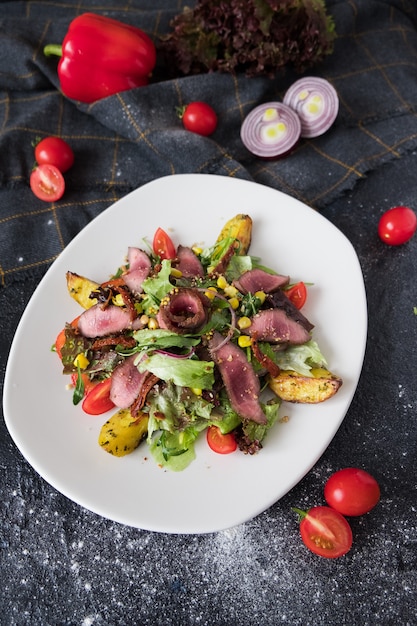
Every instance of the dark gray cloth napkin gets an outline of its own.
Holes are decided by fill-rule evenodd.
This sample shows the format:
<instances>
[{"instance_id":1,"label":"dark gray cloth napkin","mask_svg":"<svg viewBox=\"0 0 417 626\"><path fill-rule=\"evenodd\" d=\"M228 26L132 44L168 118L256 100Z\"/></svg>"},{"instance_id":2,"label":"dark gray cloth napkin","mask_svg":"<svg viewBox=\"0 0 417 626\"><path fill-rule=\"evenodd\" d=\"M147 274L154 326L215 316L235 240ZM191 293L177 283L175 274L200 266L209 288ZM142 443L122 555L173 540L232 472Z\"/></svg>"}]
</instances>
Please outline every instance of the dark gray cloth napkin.
<instances>
[{"instance_id":1,"label":"dark gray cloth napkin","mask_svg":"<svg viewBox=\"0 0 417 626\"><path fill-rule=\"evenodd\" d=\"M93 1L84 6L78 2L0 3L0 283L5 286L35 272L42 273L83 226L112 203L135 188L161 176L194 172L250 179L283 191L318 209L323 208L354 186L357 181L381 164L417 148L417 6L414 0L329 0L328 8L335 21L337 37L334 53L312 72L329 80L337 90L340 100L339 115L332 129L321 137L301 141L294 152L283 160L267 161L256 158L245 149L240 138L240 126L248 112L262 102L281 100L288 86L299 77L290 71L273 79L213 73L165 80L163 67L158 66L151 84L87 105L66 99L60 92L55 59L42 55L45 44L62 42L71 19L86 11L92 11L139 26L156 41L169 30L170 19L187 3L164 0L147 1L133 0L118 10L109 0ZM32 141L52 134L61 136L71 144L75 153L75 165L66 175L66 193L57 203L46 203L37 199L29 190L29 176L34 163ZM219 127L211 137L206 138L184 131L175 108L194 100L204 100L215 108L219 117ZM173 198L173 211L181 212L181 201Z\"/></svg>"}]
</instances>

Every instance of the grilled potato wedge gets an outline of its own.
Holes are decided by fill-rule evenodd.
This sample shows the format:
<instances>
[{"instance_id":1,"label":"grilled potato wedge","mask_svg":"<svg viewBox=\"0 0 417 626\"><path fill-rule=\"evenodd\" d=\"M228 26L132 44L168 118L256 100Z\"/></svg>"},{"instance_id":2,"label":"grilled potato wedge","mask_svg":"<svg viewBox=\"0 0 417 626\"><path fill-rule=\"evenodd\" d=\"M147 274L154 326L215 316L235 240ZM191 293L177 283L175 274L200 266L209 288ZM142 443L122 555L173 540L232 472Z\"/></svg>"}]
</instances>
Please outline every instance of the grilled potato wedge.
<instances>
[{"instance_id":1,"label":"grilled potato wedge","mask_svg":"<svg viewBox=\"0 0 417 626\"><path fill-rule=\"evenodd\" d=\"M222 229L217 239L216 243L230 237L238 240L240 244L239 253L241 255L247 254L251 242L252 232L252 220L249 215L242 214L238 214L229 220Z\"/></svg>"},{"instance_id":2,"label":"grilled potato wedge","mask_svg":"<svg viewBox=\"0 0 417 626\"><path fill-rule=\"evenodd\" d=\"M68 291L71 297L77 301L85 310L97 303L97 299L90 299L90 293L99 287L99 284L87 278L69 271L66 273L67 287Z\"/></svg>"},{"instance_id":3,"label":"grilled potato wedge","mask_svg":"<svg viewBox=\"0 0 417 626\"><path fill-rule=\"evenodd\" d=\"M281 371L279 376L269 378L269 386L276 395L284 401L296 403L320 403L332 397L338 391L342 384L342 379L336 376L327 370L322 368L311 369L312 377L303 376L293 371Z\"/></svg>"},{"instance_id":4,"label":"grilled potato wedge","mask_svg":"<svg viewBox=\"0 0 417 626\"><path fill-rule=\"evenodd\" d=\"M107 452L118 457L124 456L133 452L147 435L148 421L148 415L141 411L137 417L133 417L129 409L121 409L111 417L103 425L100 432L98 441L100 446Z\"/></svg>"}]
</instances>

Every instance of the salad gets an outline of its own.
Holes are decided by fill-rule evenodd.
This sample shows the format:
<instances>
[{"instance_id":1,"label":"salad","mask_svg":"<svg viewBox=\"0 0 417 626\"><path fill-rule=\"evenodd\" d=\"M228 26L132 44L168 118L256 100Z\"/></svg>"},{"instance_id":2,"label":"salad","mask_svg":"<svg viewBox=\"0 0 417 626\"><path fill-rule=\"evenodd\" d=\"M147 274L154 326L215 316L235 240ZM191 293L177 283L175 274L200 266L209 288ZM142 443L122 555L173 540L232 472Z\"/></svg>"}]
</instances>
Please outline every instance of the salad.
<instances>
[{"instance_id":1,"label":"salad","mask_svg":"<svg viewBox=\"0 0 417 626\"><path fill-rule=\"evenodd\" d=\"M290 277L263 266L260 259L249 255L253 220L247 215L239 214L225 224L214 244L204 249L195 246L175 245L163 228L158 228L151 242L144 241L144 247L129 247L125 261L108 281L101 283L67 271L68 293L83 307L80 315L61 330L54 344L65 374L71 377L73 404L80 404L85 412L94 415L115 411L101 428L98 444L109 453L119 457L131 453L144 441L158 464L175 471L185 469L195 458L195 442L204 430L209 445L215 452L226 453L238 450L246 454L254 454L261 450L268 433L278 419L282 401L312 403L328 400L338 391L343 381L328 370L326 361L313 335L313 325L301 311L307 296L307 287L302 281L292 285Z\"/></svg>"}]
</instances>

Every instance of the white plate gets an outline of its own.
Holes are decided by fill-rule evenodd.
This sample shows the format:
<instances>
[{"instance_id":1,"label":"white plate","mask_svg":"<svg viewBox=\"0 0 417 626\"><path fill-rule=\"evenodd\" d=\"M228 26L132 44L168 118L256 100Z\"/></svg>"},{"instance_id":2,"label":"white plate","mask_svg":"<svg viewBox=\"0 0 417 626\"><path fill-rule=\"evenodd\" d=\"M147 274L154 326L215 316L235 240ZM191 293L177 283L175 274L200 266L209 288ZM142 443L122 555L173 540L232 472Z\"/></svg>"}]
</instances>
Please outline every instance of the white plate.
<instances>
[{"instance_id":1,"label":"white plate","mask_svg":"<svg viewBox=\"0 0 417 626\"><path fill-rule=\"evenodd\" d=\"M366 299L362 275L355 251L343 234L318 213L294 199L266 186L222 176L187 174L165 177L147 184L118 201L87 226L67 247L46 274L33 295L22 317L13 342L5 377L4 412L9 432L23 455L36 471L55 488L70 499L101 516L141 529L171 533L202 533L218 531L249 520L269 507L299 482L321 456L341 424L355 392L363 361L367 329ZM343 378L344 383L337 395L323 404L310 406L282 404L280 416L289 415L289 422L277 424L270 433L261 452L251 457L238 452L223 456L211 452L202 436L197 445L197 459L183 472L175 473L159 469L143 444L129 456L116 458L104 452L97 444L99 431L107 416L89 416L73 405L58 359L49 349L64 323L80 313L79 306L67 295L65 273L70 270L100 282L106 280L124 259L129 245L140 246L145 236L151 239L156 228L161 226L170 233L175 243L212 245L227 219L241 212L250 214L254 222L251 252L279 272L290 274L292 281L303 280L313 284L304 312L316 326L314 333L332 369Z\"/></svg>"}]
</instances>

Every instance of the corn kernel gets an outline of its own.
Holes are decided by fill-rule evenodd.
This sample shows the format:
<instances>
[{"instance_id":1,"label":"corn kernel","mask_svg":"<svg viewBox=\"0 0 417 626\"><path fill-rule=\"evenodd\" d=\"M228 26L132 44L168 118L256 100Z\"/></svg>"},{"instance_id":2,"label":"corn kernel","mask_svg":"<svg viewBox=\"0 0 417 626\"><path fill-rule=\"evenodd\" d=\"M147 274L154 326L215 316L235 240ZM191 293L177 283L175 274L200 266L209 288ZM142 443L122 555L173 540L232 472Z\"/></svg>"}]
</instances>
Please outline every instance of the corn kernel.
<instances>
[{"instance_id":1,"label":"corn kernel","mask_svg":"<svg viewBox=\"0 0 417 626\"><path fill-rule=\"evenodd\" d=\"M245 316L244 316L240 318L239 319L237 323L239 329L246 329L250 327L251 325L251 321L249 317Z\"/></svg>"},{"instance_id":2,"label":"corn kernel","mask_svg":"<svg viewBox=\"0 0 417 626\"><path fill-rule=\"evenodd\" d=\"M212 300L214 299L217 293L217 289L214 287L209 287L205 292L206 297Z\"/></svg>"},{"instance_id":3,"label":"corn kernel","mask_svg":"<svg viewBox=\"0 0 417 626\"><path fill-rule=\"evenodd\" d=\"M112 298L112 301L114 305L119 306L119 307L124 305L124 303L123 298L121 294L118 294Z\"/></svg>"},{"instance_id":4,"label":"corn kernel","mask_svg":"<svg viewBox=\"0 0 417 626\"><path fill-rule=\"evenodd\" d=\"M192 246L192 251L198 256L200 256L202 254L203 250L201 247L197 246Z\"/></svg>"},{"instance_id":5,"label":"corn kernel","mask_svg":"<svg viewBox=\"0 0 417 626\"><path fill-rule=\"evenodd\" d=\"M258 291L254 293L255 297L259 299L262 305L264 303L266 296L265 292L261 291Z\"/></svg>"},{"instance_id":6,"label":"corn kernel","mask_svg":"<svg viewBox=\"0 0 417 626\"><path fill-rule=\"evenodd\" d=\"M191 390L195 395L200 396L202 395L202 389L200 388L191 388Z\"/></svg>"},{"instance_id":7,"label":"corn kernel","mask_svg":"<svg viewBox=\"0 0 417 626\"><path fill-rule=\"evenodd\" d=\"M175 268L171 268L170 274L175 278L180 278L182 277L182 273L179 269Z\"/></svg>"},{"instance_id":8,"label":"corn kernel","mask_svg":"<svg viewBox=\"0 0 417 626\"><path fill-rule=\"evenodd\" d=\"M73 362L73 364L76 368L80 367L80 369L84 369L89 365L89 361L83 353L79 353L76 357Z\"/></svg>"},{"instance_id":9,"label":"corn kernel","mask_svg":"<svg viewBox=\"0 0 417 626\"><path fill-rule=\"evenodd\" d=\"M148 328L151 330L155 330L159 328L158 323L156 319L154 318L150 318L148 322Z\"/></svg>"},{"instance_id":10,"label":"corn kernel","mask_svg":"<svg viewBox=\"0 0 417 626\"><path fill-rule=\"evenodd\" d=\"M235 297L228 299L229 305L233 308L231 309L236 310L239 306L240 303L238 298Z\"/></svg>"},{"instance_id":11,"label":"corn kernel","mask_svg":"<svg viewBox=\"0 0 417 626\"><path fill-rule=\"evenodd\" d=\"M142 314L140 318L140 322L143 326L147 326L149 322L149 316L145 314Z\"/></svg>"},{"instance_id":12,"label":"corn kernel","mask_svg":"<svg viewBox=\"0 0 417 626\"><path fill-rule=\"evenodd\" d=\"M235 297L238 293L238 292L237 288L232 285L229 285L224 288L225 295L229 297Z\"/></svg>"},{"instance_id":13,"label":"corn kernel","mask_svg":"<svg viewBox=\"0 0 417 626\"><path fill-rule=\"evenodd\" d=\"M220 289L224 290L227 286L228 284L224 276L222 275L218 277L217 281L217 285Z\"/></svg>"},{"instance_id":14,"label":"corn kernel","mask_svg":"<svg viewBox=\"0 0 417 626\"><path fill-rule=\"evenodd\" d=\"M238 344L241 348L245 348L250 346L252 342L252 339L248 336L244 335L240 335L238 338Z\"/></svg>"}]
</instances>

